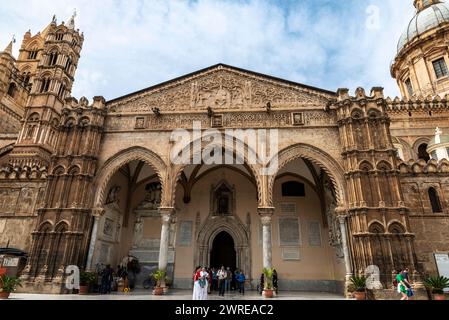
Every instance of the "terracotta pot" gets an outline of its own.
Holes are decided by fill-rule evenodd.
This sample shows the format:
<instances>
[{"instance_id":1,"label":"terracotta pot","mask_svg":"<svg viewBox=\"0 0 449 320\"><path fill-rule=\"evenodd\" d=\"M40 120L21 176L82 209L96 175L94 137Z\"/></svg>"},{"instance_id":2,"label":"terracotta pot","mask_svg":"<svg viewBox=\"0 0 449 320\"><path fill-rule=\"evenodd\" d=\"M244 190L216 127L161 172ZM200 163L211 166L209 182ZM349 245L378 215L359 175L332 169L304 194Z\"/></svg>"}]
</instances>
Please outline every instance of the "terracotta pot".
<instances>
[{"instance_id":1,"label":"terracotta pot","mask_svg":"<svg viewBox=\"0 0 449 320\"><path fill-rule=\"evenodd\" d=\"M262 292L264 293L264 297L267 298L273 298L274 293L273 295L274 290L270 289L266 289Z\"/></svg>"},{"instance_id":2,"label":"terracotta pot","mask_svg":"<svg viewBox=\"0 0 449 320\"><path fill-rule=\"evenodd\" d=\"M80 286L79 290L79 294L82 295L87 295L89 291L89 286Z\"/></svg>"},{"instance_id":3,"label":"terracotta pot","mask_svg":"<svg viewBox=\"0 0 449 320\"><path fill-rule=\"evenodd\" d=\"M164 288L160 287L155 287L153 291L153 294L159 296L163 295L164 293Z\"/></svg>"},{"instance_id":4,"label":"terracotta pot","mask_svg":"<svg viewBox=\"0 0 449 320\"><path fill-rule=\"evenodd\" d=\"M5 268L0 268L0 276L6 275L7 271L7 269Z\"/></svg>"},{"instance_id":5,"label":"terracotta pot","mask_svg":"<svg viewBox=\"0 0 449 320\"><path fill-rule=\"evenodd\" d=\"M354 296L356 300L366 300L366 292L354 292Z\"/></svg>"},{"instance_id":6,"label":"terracotta pot","mask_svg":"<svg viewBox=\"0 0 449 320\"><path fill-rule=\"evenodd\" d=\"M0 299L8 299L10 295L10 292L0 292Z\"/></svg>"},{"instance_id":7,"label":"terracotta pot","mask_svg":"<svg viewBox=\"0 0 449 320\"><path fill-rule=\"evenodd\" d=\"M445 294L434 294L433 297L434 300L442 301L447 299L446 298Z\"/></svg>"}]
</instances>

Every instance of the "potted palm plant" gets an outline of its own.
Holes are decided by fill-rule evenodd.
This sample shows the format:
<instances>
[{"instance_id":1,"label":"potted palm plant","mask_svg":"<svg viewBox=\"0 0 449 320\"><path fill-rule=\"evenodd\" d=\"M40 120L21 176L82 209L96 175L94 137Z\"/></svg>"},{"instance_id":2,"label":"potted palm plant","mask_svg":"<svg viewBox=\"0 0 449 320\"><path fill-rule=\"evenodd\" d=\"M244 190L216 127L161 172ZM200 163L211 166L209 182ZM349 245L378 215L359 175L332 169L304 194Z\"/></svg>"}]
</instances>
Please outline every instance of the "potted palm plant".
<instances>
[{"instance_id":1,"label":"potted palm plant","mask_svg":"<svg viewBox=\"0 0 449 320\"><path fill-rule=\"evenodd\" d=\"M445 294L444 293L444 289L449 288L449 278L447 278L442 276L438 276L436 277L430 277L425 280L425 286L429 289L430 289L433 295L433 299L436 300L446 300Z\"/></svg>"},{"instance_id":2,"label":"potted palm plant","mask_svg":"<svg viewBox=\"0 0 449 320\"><path fill-rule=\"evenodd\" d=\"M80 275L80 285L79 294L82 295L87 295L89 292L90 285L94 283L96 279L96 274L92 272L81 272Z\"/></svg>"},{"instance_id":3,"label":"potted palm plant","mask_svg":"<svg viewBox=\"0 0 449 320\"><path fill-rule=\"evenodd\" d=\"M355 288L354 296L356 299L357 300L366 300L366 286L367 278L364 276L352 276L350 280L354 286Z\"/></svg>"},{"instance_id":4,"label":"potted palm plant","mask_svg":"<svg viewBox=\"0 0 449 320\"><path fill-rule=\"evenodd\" d=\"M265 268L263 269L264 279L264 297L269 298L273 298L273 291L274 293L273 284L273 273L274 269L272 268Z\"/></svg>"},{"instance_id":5,"label":"potted palm plant","mask_svg":"<svg viewBox=\"0 0 449 320\"><path fill-rule=\"evenodd\" d=\"M159 270L158 270L157 271L153 273L153 278L155 281L156 285L153 291L153 294L156 295L163 295L164 293L164 289L162 286L162 280L165 279L166 274L165 271Z\"/></svg>"},{"instance_id":6,"label":"potted palm plant","mask_svg":"<svg viewBox=\"0 0 449 320\"><path fill-rule=\"evenodd\" d=\"M0 277L0 299L8 299L11 293L15 291L17 287L21 287L21 281L20 279L16 277L12 277L5 275L4 275Z\"/></svg>"}]
</instances>

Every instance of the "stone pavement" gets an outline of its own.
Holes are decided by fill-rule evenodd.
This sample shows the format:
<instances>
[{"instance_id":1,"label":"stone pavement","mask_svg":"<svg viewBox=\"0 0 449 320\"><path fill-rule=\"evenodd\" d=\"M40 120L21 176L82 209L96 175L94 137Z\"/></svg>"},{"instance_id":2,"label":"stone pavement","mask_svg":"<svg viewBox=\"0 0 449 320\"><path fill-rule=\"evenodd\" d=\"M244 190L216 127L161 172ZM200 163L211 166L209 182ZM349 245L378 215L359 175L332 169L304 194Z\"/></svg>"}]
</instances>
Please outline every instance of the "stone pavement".
<instances>
[{"instance_id":1,"label":"stone pavement","mask_svg":"<svg viewBox=\"0 0 449 320\"><path fill-rule=\"evenodd\" d=\"M138 300L148 301L181 300L192 300L192 292L187 290L171 290L168 295L162 296L153 296L150 291L141 290L128 294L122 294L114 293L110 295L90 295L86 296L76 295L57 295L35 294L12 294L10 298L16 300L94 300ZM328 293L306 292L282 292L274 299L279 300L345 300L344 296ZM218 294L213 294L209 296L209 300L218 301L267 300L255 292L250 291L243 296L237 293L232 293L228 294L224 297L219 297Z\"/></svg>"}]
</instances>

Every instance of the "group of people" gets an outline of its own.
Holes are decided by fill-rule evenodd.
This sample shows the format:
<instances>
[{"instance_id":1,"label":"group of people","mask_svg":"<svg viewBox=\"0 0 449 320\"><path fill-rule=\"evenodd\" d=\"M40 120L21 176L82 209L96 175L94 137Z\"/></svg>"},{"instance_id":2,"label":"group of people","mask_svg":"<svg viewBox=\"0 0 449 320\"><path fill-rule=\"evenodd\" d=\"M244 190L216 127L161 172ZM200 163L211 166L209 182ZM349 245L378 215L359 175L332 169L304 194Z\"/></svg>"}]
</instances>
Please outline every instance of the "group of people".
<instances>
[{"instance_id":1,"label":"group of people","mask_svg":"<svg viewBox=\"0 0 449 320\"><path fill-rule=\"evenodd\" d=\"M203 267L197 267L195 271L193 279L194 283L193 300L207 300L212 291L219 293L219 296L224 296L226 292L237 291L244 296L245 292L245 287L246 277L244 271L238 269L232 272L230 268L225 268L223 265L219 270L214 268L210 269Z\"/></svg>"},{"instance_id":2,"label":"group of people","mask_svg":"<svg viewBox=\"0 0 449 320\"><path fill-rule=\"evenodd\" d=\"M139 262L137 258L130 256L126 256L123 260L121 264L116 267L115 271L109 264L105 266L105 265L101 263L97 264L96 268L98 291L101 294L110 294L114 291L118 291L118 283L122 279L124 288L127 288L131 290L134 289L136 276L140 271L140 267Z\"/></svg>"},{"instance_id":3,"label":"group of people","mask_svg":"<svg viewBox=\"0 0 449 320\"><path fill-rule=\"evenodd\" d=\"M397 272L397 274L393 284L397 289L398 293L400 293L402 297L401 296L401 300L408 300L414 296L414 292L411 284L409 278L409 269L407 268L403 268L405 269L395 271Z\"/></svg>"}]
</instances>

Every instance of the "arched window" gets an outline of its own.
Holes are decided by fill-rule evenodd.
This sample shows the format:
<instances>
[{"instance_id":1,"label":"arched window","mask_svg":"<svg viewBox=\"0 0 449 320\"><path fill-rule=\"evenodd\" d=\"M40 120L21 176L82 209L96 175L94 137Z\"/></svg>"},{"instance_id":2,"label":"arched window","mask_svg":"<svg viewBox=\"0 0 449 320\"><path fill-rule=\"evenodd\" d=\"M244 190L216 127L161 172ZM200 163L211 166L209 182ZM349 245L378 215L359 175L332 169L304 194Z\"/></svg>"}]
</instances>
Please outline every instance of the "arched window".
<instances>
[{"instance_id":1,"label":"arched window","mask_svg":"<svg viewBox=\"0 0 449 320\"><path fill-rule=\"evenodd\" d=\"M72 65L72 59L69 57L68 56L65 66L65 71L70 72L70 69Z\"/></svg>"},{"instance_id":2,"label":"arched window","mask_svg":"<svg viewBox=\"0 0 449 320\"><path fill-rule=\"evenodd\" d=\"M49 91L51 82L51 80L47 78L44 78L42 81L40 92L40 93L44 93Z\"/></svg>"},{"instance_id":3,"label":"arched window","mask_svg":"<svg viewBox=\"0 0 449 320\"><path fill-rule=\"evenodd\" d=\"M64 34L62 33L57 33L56 36L56 40L58 41L62 41L64 37Z\"/></svg>"},{"instance_id":4,"label":"arched window","mask_svg":"<svg viewBox=\"0 0 449 320\"><path fill-rule=\"evenodd\" d=\"M442 212L442 208L440 200L437 192L435 188L431 187L428 191L429 197L430 203L431 201L432 211L434 213L440 213Z\"/></svg>"},{"instance_id":5,"label":"arched window","mask_svg":"<svg viewBox=\"0 0 449 320\"><path fill-rule=\"evenodd\" d=\"M66 87L65 84L61 84L60 87L58 94L58 96L62 99L64 99L66 91Z\"/></svg>"},{"instance_id":6,"label":"arched window","mask_svg":"<svg viewBox=\"0 0 449 320\"><path fill-rule=\"evenodd\" d=\"M49 58L48 62L49 66L53 66L56 65L58 58L58 53L56 52L51 52L49 56Z\"/></svg>"},{"instance_id":7,"label":"arched window","mask_svg":"<svg viewBox=\"0 0 449 320\"><path fill-rule=\"evenodd\" d=\"M424 143L418 147L418 159L422 159L426 161L427 163L430 159L430 156L427 151L427 149L428 145Z\"/></svg>"},{"instance_id":8,"label":"arched window","mask_svg":"<svg viewBox=\"0 0 449 320\"><path fill-rule=\"evenodd\" d=\"M23 75L23 80L24 78L23 83L26 88L30 82L31 78L31 76L30 72L25 73Z\"/></svg>"},{"instance_id":9,"label":"arched window","mask_svg":"<svg viewBox=\"0 0 449 320\"><path fill-rule=\"evenodd\" d=\"M282 184L282 196L285 197L304 197L306 196L305 191L305 185L302 183L295 181L290 181Z\"/></svg>"},{"instance_id":10,"label":"arched window","mask_svg":"<svg viewBox=\"0 0 449 320\"><path fill-rule=\"evenodd\" d=\"M7 94L11 97L15 98L14 97L17 90L17 87L15 83L13 82L11 83L10 83Z\"/></svg>"},{"instance_id":11,"label":"arched window","mask_svg":"<svg viewBox=\"0 0 449 320\"><path fill-rule=\"evenodd\" d=\"M34 60L36 59L38 54L38 50L34 48L30 51L29 51L28 55L28 59L30 60Z\"/></svg>"}]
</instances>

